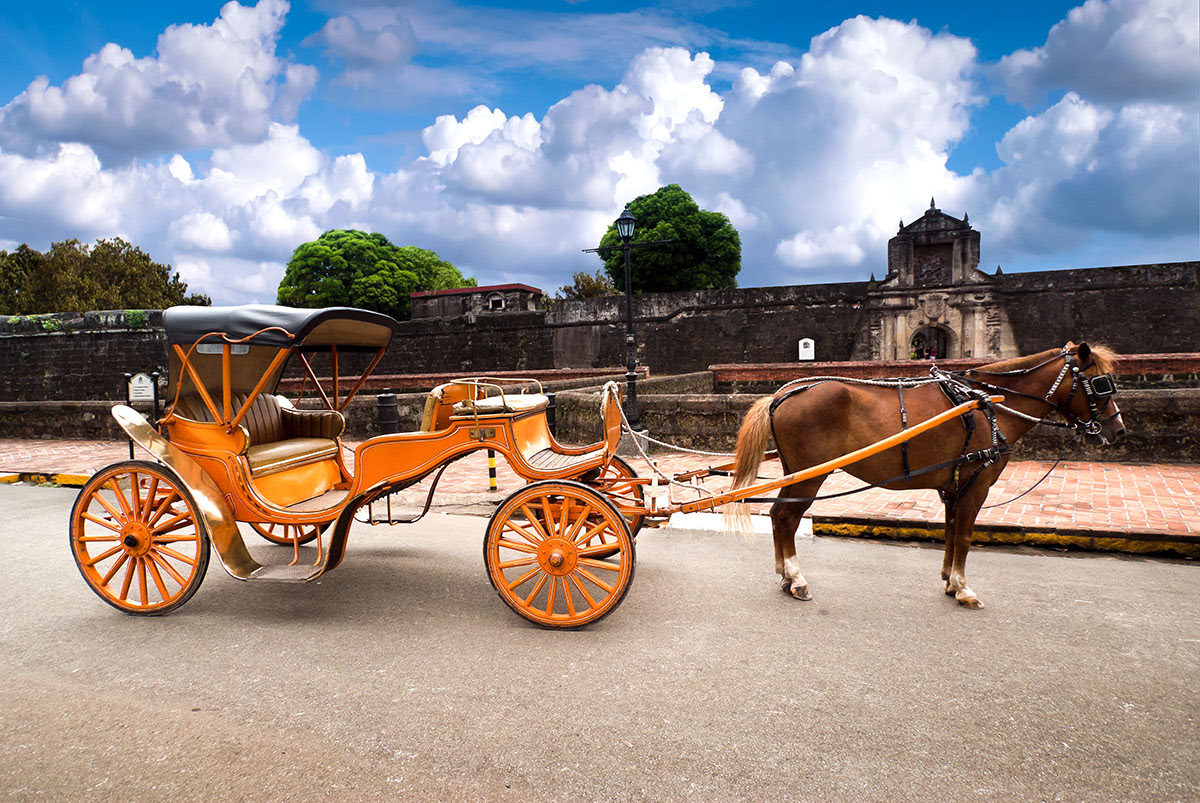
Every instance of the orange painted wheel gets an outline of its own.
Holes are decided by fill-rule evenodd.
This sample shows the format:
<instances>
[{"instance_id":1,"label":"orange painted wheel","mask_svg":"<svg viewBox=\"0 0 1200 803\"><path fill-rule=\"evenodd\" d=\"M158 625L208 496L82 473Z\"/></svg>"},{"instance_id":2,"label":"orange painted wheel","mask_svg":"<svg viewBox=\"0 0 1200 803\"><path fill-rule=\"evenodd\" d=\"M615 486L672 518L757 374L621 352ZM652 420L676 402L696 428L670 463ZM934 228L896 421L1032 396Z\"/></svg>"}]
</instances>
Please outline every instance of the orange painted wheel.
<instances>
[{"instance_id":1,"label":"orange painted wheel","mask_svg":"<svg viewBox=\"0 0 1200 803\"><path fill-rule=\"evenodd\" d=\"M248 522L251 528L263 538L275 544L289 546L294 546L296 533L300 533L299 544L303 545L310 542L327 529L332 522L326 522L318 524L284 524L269 522Z\"/></svg>"},{"instance_id":2,"label":"orange painted wheel","mask_svg":"<svg viewBox=\"0 0 1200 803\"><path fill-rule=\"evenodd\" d=\"M169 612L186 602L198 589L207 570L210 546L198 519L198 509L191 494L174 473L153 462L127 461L103 468L84 485L73 507L69 527L69 538L75 562L88 585L107 603L129 614L157 615Z\"/></svg>"},{"instance_id":3,"label":"orange painted wheel","mask_svg":"<svg viewBox=\"0 0 1200 803\"><path fill-rule=\"evenodd\" d=\"M629 482L638 476L631 466L620 457L614 455L608 465L599 471L595 477L589 477L583 482L599 491L618 508L628 525L632 536L635 538L643 527L644 517L639 511L645 509L643 485Z\"/></svg>"},{"instance_id":4,"label":"orange painted wheel","mask_svg":"<svg viewBox=\"0 0 1200 803\"><path fill-rule=\"evenodd\" d=\"M547 628L575 628L601 620L621 604L634 577L635 547L627 525L619 510L597 491L581 483L566 481L545 481L530 484L510 495L491 518L484 540L484 558L490 582L507 605L527 620Z\"/></svg>"}]
</instances>

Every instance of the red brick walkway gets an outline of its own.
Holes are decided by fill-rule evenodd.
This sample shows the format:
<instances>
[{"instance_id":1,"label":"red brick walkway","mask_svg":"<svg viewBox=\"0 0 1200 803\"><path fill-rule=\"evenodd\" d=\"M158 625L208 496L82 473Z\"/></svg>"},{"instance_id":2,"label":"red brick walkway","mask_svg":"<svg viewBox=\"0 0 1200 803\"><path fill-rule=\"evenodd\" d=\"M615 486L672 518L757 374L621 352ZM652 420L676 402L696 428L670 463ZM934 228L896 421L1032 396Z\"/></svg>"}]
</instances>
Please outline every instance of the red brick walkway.
<instances>
[{"instance_id":1,"label":"red brick walkway","mask_svg":"<svg viewBox=\"0 0 1200 803\"><path fill-rule=\"evenodd\" d=\"M1200 465L1137 465L1070 462L1060 464L1043 483L1018 501L982 512L979 524L1113 533L1160 534L1177 538L1200 537ZM89 475L102 466L128 457L128 445L120 442L68 441L41 441L0 439L0 476L22 473ZM935 491L890 492L872 489L846 498L816 502L809 512L819 516L863 518L914 525L939 524L944 512ZM436 499L443 504L452 503L457 494L488 494L486 453L478 452L453 464L442 478ZM1004 502L1031 487L1046 473L1050 463L1011 462L989 496L990 503ZM668 475L718 462L718 458L673 454L654 458ZM502 458L498 458L498 500L522 484ZM821 492L830 493L857 487L860 482L838 472L827 481ZM650 475L643 461L636 457L630 461L641 476ZM715 479L708 486L716 492L727 486L728 480Z\"/></svg>"}]
</instances>

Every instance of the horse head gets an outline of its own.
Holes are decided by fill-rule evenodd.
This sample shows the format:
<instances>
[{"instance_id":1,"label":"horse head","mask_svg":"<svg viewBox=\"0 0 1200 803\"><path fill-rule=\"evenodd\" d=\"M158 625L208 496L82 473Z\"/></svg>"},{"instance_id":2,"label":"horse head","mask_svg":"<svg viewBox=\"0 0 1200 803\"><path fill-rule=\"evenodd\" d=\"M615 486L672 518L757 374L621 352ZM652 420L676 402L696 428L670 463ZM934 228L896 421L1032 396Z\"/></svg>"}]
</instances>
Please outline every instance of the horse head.
<instances>
[{"instance_id":1,"label":"horse head","mask_svg":"<svg viewBox=\"0 0 1200 803\"><path fill-rule=\"evenodd\" d=\"M1063 388L1056 392L1066 396L1065 402L1059 402L1060 408L1068 413L1077 430L1089 443L1104 445L1118 442L1125 437L1126 431L1116 399L1116 385L1112 375L1116 354L1105 346L1082 343L1076 345L1069 341L1063 348L1064 363L1062 378L1069 372L1070 382L1062 381Z\"/></svg>"}]
</instances>

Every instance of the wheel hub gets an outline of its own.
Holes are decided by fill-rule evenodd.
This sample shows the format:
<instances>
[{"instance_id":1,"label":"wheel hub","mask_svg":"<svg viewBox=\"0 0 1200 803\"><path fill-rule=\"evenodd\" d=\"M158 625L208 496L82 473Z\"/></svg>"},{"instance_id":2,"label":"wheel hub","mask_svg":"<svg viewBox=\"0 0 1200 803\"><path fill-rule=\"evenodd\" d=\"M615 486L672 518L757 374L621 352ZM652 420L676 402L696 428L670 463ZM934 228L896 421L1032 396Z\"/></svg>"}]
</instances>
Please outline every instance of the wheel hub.
<instances>
[{"instance_id":1,"label":"wheel hub","mask_svg":"<svg viewBox=\"0 0 1200 803\"><path fill-rule=\"evenodd\" d=\"M128 522L122 528L122 542L129 553L135 556L145 555L149 550L152 542L150 529L140 522Z\"/></svg>"},{"instance_id":2,"label":"wheel hub","mask_svg":"<svg viewBox=\"0 0 1200 803\"><path fill-rule=\"evenodd\" d=\"M552 538L543 541L538 550L539 563L547 573L556 576L565 576L574 570L578 561L578 552L576 546L571 542L564 539Z\"/></svg>"}]
</instances>

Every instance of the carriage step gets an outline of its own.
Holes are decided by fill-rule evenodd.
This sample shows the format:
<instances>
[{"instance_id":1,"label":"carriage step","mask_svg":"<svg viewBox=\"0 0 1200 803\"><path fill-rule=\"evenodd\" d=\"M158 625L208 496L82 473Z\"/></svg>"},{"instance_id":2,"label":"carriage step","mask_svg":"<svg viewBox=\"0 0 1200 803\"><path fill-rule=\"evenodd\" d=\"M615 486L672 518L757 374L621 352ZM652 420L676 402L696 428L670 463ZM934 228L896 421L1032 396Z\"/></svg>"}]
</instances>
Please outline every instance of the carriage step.
<instances>
[{"instance_id":1,"label":"carriage step","mask_svg":"<svg viewBox=\"0 0 1200 803\"><path fill-rule=\"evenodd\" d=\"M283 565L266 565L256 570L246 579L253 581L292 583L304 583L323 572L323 567L315 567L308 565L287 566Z\"/></svg>"}]
</instances>

